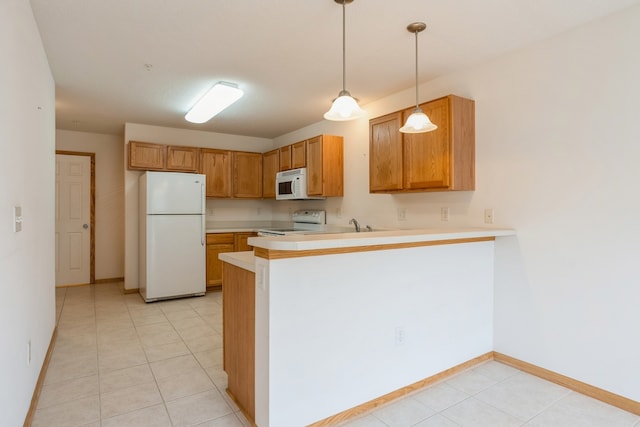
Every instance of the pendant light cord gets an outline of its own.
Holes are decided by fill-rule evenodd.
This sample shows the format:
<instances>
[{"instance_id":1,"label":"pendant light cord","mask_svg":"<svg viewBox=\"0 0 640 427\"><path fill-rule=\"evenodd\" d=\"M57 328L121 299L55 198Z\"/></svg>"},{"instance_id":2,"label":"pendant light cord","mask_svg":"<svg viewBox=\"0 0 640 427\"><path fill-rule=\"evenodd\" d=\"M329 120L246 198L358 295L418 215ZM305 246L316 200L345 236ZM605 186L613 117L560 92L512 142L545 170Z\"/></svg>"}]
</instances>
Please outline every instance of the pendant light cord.
<instances>
[{"instance_id":1,"label":"pendant light cord","mask_svg":"<svg viewBox=\"0 0 640 427\"><path fill-rule=\"evenodd\" d=\"M342 21L343 38L343 88L342 92L346 92L346 16L345 18L346 12L346 1L344 0L342 1L343 23Z\"/></svg>"},{"instance_id":2,"label":"pendant light cord","mask_svg":"<svg viewBox=\"0 0 640 427\"><path fill-rule=\"evenodd\" d=\"M418 31L416 31L415 34L415 69L416 91L416 108L419 108L419 97L418 92L419 94L418 83Z\"/></svg>"}]
</instances>

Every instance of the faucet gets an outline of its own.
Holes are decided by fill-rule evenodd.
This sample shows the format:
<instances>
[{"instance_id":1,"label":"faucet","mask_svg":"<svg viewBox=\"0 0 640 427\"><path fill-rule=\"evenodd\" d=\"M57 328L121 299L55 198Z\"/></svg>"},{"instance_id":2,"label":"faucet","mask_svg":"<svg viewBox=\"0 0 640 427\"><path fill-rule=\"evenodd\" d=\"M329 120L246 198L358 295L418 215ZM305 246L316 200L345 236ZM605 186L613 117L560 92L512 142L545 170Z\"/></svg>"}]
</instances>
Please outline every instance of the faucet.
<instances>
[{"instance_id":1,"label":"faucet","mask_svg":"<svg viewBox=\"0 0 640 427\"><path fill-rule=\"evenodd\" d=\"M349 222L349 224L353 224L356 232L361 232L360 225L356 219L354 218L352 218Z\"/></svg>"}]
</instances>

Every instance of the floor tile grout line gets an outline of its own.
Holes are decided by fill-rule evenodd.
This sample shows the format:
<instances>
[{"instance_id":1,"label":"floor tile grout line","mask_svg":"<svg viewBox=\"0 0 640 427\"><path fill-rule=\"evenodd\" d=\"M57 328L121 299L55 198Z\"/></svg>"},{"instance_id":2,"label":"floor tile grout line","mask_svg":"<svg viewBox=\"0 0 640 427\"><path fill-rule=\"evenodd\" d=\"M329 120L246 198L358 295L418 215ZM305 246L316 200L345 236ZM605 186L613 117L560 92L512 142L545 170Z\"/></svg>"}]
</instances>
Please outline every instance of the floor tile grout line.
<instances>
[{"instance_id":1,"label":"floor tile grout line","mask_svg":"<svg viewBox=\"0 0 640 427\"><path fill-rule=\"evenodd\" d=\"M494 405L477 398L477 400L514 418L522 422L521 426L525 425L535 418L539 416L544 412L563 399L570 395L573 391L564 387L560 386L568 391L532 416L525 420L523 420L516 415L508 412ZM511 379L517 375L528 378L529 374L517 368L512 368L517 371L513 374L484 389L479 391L469 397L474 397L485 391L490 389ZM489 362L486 362L480 365L471 369L474 370ZM478 374L483 375L479 371ZM543 381L547 382L546 380L542 379Z\"/></svg>"},{"instance_id":2,"label":"floor tile grout line","mask_svg":"<svg viewBox=\"0 0 640 427\"><path fill-rule=\"evenodd\" d=\"M131 315L131 309L128 303L127 305L127 310L132 320L133 326L135 330L139 340L144 353L148 368L154 380L154 382L162 400L162 404L164 408L170 423L173 427L175 425L168 408L167 403L161 391L156 375L153 370L147 354L140 338L140 332ZM160 309L161 314L168 320L165 313Z\"/></svg>"},{"instance_id":3,"label":"floor tile grout line","mask_svg":"<svg viewBox=\"0 0 640 427\"><path fill-rule=\"evenodd\" d=\"M94 317L96 320L96 328L95 332L96 338L96 365L98 384L98 411L99 417L98 421L101 426L102 422L102 394L100 384L101 386L100 365L100 355L98 339L97 320L96 298L96 294L94 289L93 295ZM93 284L89 286L94 286Z\"/></svg>"}]
</instances>

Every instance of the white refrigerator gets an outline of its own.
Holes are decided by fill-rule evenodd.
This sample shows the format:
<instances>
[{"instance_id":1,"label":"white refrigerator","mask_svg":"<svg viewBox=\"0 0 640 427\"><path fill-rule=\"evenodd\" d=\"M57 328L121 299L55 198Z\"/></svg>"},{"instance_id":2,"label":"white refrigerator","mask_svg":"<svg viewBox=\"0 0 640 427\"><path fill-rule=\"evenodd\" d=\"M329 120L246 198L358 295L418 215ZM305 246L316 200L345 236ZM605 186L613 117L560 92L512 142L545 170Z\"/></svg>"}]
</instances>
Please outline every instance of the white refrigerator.
<instances>
[{"instance_id":1,"label":"white refrigerator","mask_svg":"<svg viewBox=\"0 0 640 427\"><path fill-rule=\"evenodd\" d=\"M178 297L204 295L206 290L206 245L205 222L205 175L173 172L146 172L139 178L139 290L145 302Z\"/></svg>"}]
</instances>

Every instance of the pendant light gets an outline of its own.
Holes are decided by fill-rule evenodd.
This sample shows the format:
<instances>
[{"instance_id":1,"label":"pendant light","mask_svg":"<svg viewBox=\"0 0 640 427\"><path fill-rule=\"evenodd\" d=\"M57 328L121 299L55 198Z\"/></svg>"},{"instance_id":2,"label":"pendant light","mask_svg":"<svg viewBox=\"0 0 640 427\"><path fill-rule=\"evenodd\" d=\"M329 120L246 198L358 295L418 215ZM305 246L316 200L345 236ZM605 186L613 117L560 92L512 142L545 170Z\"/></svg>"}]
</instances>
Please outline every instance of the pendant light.
<instances>
[{"instance_id":1,"label":"pendant light","mask_svg":"<svg viewBox=\"0 0 640 427\"><path fill-rule=\"evenodd\" d=\"M426 24L421 22L416 22L408 25L407 28L408 31L415 34L415 55L416 93L416 107L412 113L408 118L404 126L398 130L403 133L422 133L432 131L438 128L436 125L432 123L428 117L419 106L418 79L418 33L426 29Z\"/></svg>"},{"instance_id":2,"label":"pendant light","mask_svg":"<svg viewBox=\"0 0 640 427\"><path fill-rule=\"evenodd\" d=\"M346 89L346 58L345 11L346 4L352 3L353 0L334 0L337 4L342 4L343 14L343 84L342 89L333 103L329 111L324 114L324 119L335 121L346 121L358 118L364 115L364 111L359 106L357 102Z\"/></svg>"}]
</instances>

